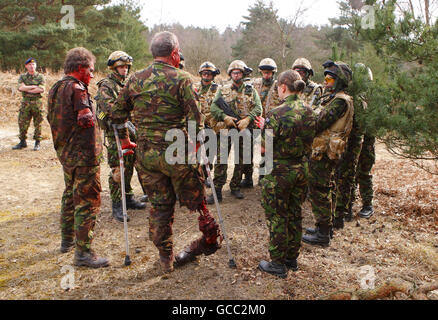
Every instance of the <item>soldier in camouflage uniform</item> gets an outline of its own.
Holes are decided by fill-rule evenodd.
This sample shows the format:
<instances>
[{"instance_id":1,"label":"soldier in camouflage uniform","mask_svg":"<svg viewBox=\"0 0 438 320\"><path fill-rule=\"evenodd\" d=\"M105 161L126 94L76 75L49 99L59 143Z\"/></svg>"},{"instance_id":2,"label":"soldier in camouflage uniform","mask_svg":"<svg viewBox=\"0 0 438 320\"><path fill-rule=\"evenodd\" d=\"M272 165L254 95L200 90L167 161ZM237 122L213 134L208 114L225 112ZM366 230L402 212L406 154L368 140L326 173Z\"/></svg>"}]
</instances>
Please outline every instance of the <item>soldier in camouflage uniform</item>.
<instances>
[{"instance_id":1,"label":"soldier in camouflage uniform","mask_svg":"<svg viewBox=\"0 0 438 320\"><path fill-rule=\"evenodd\" d=\"M201 77L201 81L194 84L194 89L198 96L200 104L204 127L211 129L211 124L212 118L210 110L210 106L216 94L219 87L214 81L215 77L220 74L220 70L216 68L214 64L208 61L202 63L200 67L198 72ZM209 187L210 185L208 179L206 179L206 186ZM207 178L207 173L204 165L203 169L205 175ZM211 170L213 165L210 165Z\"/></svg>"},{"instance_id":2,"label":"soldier in camouflage uniform","mask_svg":"<svg viewBox=\"0 0 438 320\"><path fill-rule=\"evenodd\" d=\"M261 59L258 68L263 76L254 80L253 83L254 88L256 89L260 97L262 103L263 111L262 117L265 117L268 112L281 104L278 94L278 86L276 78L275 80L275 75L277 71L277 66L274 60L270 58ZM253 173L253 164L244 164L244 171L245 179L241 180L240 187L245 188L253 188L253 181L252 177ZM263 176L264 175L259 175L259 185ZM251 156L253 160L253 149L251 149ZM264 157L264 154L261 156Z\"/></svg>"},{"instance_id":3,"label":"soldier in camouflage uniform","mask_svg":"<svg viewBox=\"0 0 438 320\"><path fill-rule=\"evenodd\" d=\"M242 60L234 60L229 66L227 74L231 77L232 81L226 84L219 89L215 98L211 106L211 113L213 117L213 128L217 129L226 128L228 129L235 128L241 131L248 129L250 130L254 128L254 121L257 116L261 116L263 110L259 95L252 85L243 81L244 77L249 75L252 71ZM243 142L239 137L239 153L238 164L235 165L232 179L230 184L231 194L238 199L243 199L244 197L240 190L240 183L242 178L244 165L243 162ZM228 159L221 159L219 152L217 164L215 168L214 184L219 199L222 200L222 189L227 179ZM241 120L228 115L215 103L221 98L231 107L235 114L240 116ZM228 155L231 148L231 139L228 135ZM206 201L210 204L214 203L213 194ZM218 149L222 148L219 145Z\"/></svg>"},{"instance_id":4,"label":"soldier in camouflage uniform","mask_svg":"<svg viewBox=\"0 0 438 320\"><path fill-rule=\"evenodd\" d=\"M148 195L151 205L149 221L149 235L159 252L161 266L164 272L172 272L174 259L178 265L190 261L200 254L213 254L220 246L216 239L220 236L218 226L205 205L204 175L199 164L186 164L188 159L183 163L170 164L166 158L166 150L174 141L166 141L166 133L172 129L179 129L184 135L186 139L185 143L187 148L187 121L196 121L199 130L201 126L201 116L190 74L178 68L180 60L178 38L172 33L165 31L155 35L151 42L151 49L154 60L153 64L141 71L137 72L130 77L112 108L111 117L112 122L119 124L125 123L131 117L137 125L137 138L136 168ZM199 211L201 215L198 220L202 236L174 258L172 234L172 226L174 219L174 212L177 196L181 206L185 206L192 211ZM136 147L130 140L126 129L120 131L122 148L129 149Z\"/></svg>"},{"instance_id":5,"label":"soldier in camouflage uniform","mask_svg":"<svg viewBox=\"0 0 438 320\"><path fill-rule=\"evenodd\" d=\"M312 81L310 79L314 74L311 64L306 58L299 58L295 60L292 66L292 70L297 71L300 75L302 79L306 84L305 88L301 94L300 98L311 107L315 109L320 98L323 93L323 87L319 84Z\"/></svg>"},{"instance_id":6,"label":"soldier in camouflage uniform","mask_svg":"<svg viewBox=\"0 0 438 320\"><path fill-rule=\"evenodd\" d=\"M365 132L362 147L359 158L356 173L356 178L355 182L359 185L359 189L362 201L362 208L359 213L359 217L364 218L368 218L372 216L374 212L372 204L373 196L373 187L371 171L376 159L375 150L375 137L367 132ZM352 189L351 198L351 202L354 202L355 198L355 185Z\"/></svg>"},{"instance_id":7,"label":"soldier in camouflage uniform","mask_svg":"<svg viewBox=\"0 0 438 320\"><path fill-rule=\"evenodd\" d=\"M346 150L336 170L335 179L336 177L336 208L334 214L333 228L340 229L344 227L344 218L348 221L352 221L352 205L355 197L351 195L354 193L355 183L355 178L359 157L361 153L364 136L364 125L360 123L360 117L364 112L367 106L364 95L367 83L372 80L372 74L371 70L359 62L355 67L353 74L353 80L355 93L354 98L354 108L355 110L352 129L348 139ZM372 215L365 215L364 217L369 217Z\"/></svg>"},{"instance_id":8,"label":"soldier in camouflage uniform","mask_svg":"<svg viewBox=\"0 0 438 320\"><path fill-rule=\"evenodd\" d=\"M115 51L108 57L108 67L111 72L107 77L98 82L98 90L95 98L97 107L99 123L104 132L107 144L108 163L111 169L108 181L112 203L112 215L118 222L123 222L123 213L122 209L120 181L116 178L120 173L120 167L116 141L115 138L113 128L109 126L107 115L111 113L111 108L124 85L127 76L132 65L133 59L129 55L122 51ZM124 177L126 196L126 204L128 209L135 209L137 210L146 208L146 204L139 202L134 199L134 194L131 185L131 180L134 172L135 154L125 156L124 162L125 168L125 177ZM135 142L135 135L131 131L130 135L131 141Z\"/></svg>"},{"instance_id":9,"label":"soldier in camouflage uniform","mask_svg":"<svg viewBox=\"0 0 438 320\"><path fill-rule=\"evenodd\" d=\"M324 82L326 94L321 97L322 111L319 113L317 121L317 135L314 140L312 146L312 153L309 165L309 197L316 222L316 229L306 229L308 234L303 236L303 241L310 244L315 245L328 246L330 242L330 238L332 226L332 205L330 181L339 160L344 152L352 126L354 110L352 97L348 95L344 91L348 86L352 79L352 72L349 66L342 62L327 61L323 66L325 67L324 74L326 77Z\"/></svg>"},{"instance_id":10,"label":"soldier in camouflage uniform","mask_svg":"<svg viewBox=\"0 0 438 320\"><path fill-rule=\"evenodd\" d=\"M286 100L282 105L268 112L265 124L265 129L271 129L273 133L274 152L273 157L273 169L271 174L265 176L262 182L262 205L265 210L267 225L270 232L270 238L269 249L271 261L260 261L259 268L263 271L285 278L287 274L288 269L297 270L297 259L301 245L302 229L302 223L301 206L305 199L307 188L308 164L305 156L311 152L311 145L316 131L316 119L313 111L299 99L300 93L305 87L305 83L296 71L290 70L280 74L278 81L278 89L279 97Z\"/></svg>"},{"instance_id":11,"label":"soldier in camouflage uniform","mask_svg":"<svg viewBox=\"0 0 438 320\"><path fill-rule=\"evenodd\" d=\"M88 92L88 85L93 76L95 58L93 54L84 48L76 48L68 51L64 64L65 77L54 84L49 93L48 100L48 113L47 118L51 128L54 146L59 160L63 168L66 187L62 198L61 209L61 252L68 252L76 244L74 263L77 266L86 266L96 268L109 266L109 261L104 258L97 257L91 249L91 245L95 223L100 207L100 194L101 190L100 177L100 164L102 157L102 149L101 132L97 125L96 112Z\"/></svg>"},{"instance_id":12,"label":"soldier in camouflage uniform","mask_svg":"<svg viewBox=\"0 0 438 320\"><path fill-rule=\"evenodd\" d=\"M42 133L41 135L43 117L42 98L42 94L44 91L44 85L45 83L43 75L37 72L36 71L37 64L35 59L30 58L24 63L27 70L25 74L20 75L18 82L19 85L18 90L22 92L23 97L18 117L19 135L20 142L11 149L18 150L27 147L26 139L28 128L33 117L34 123L34 141L35 139L34 151L40 150L40 142L42 139Z\"/></svg>"}]
</instances>

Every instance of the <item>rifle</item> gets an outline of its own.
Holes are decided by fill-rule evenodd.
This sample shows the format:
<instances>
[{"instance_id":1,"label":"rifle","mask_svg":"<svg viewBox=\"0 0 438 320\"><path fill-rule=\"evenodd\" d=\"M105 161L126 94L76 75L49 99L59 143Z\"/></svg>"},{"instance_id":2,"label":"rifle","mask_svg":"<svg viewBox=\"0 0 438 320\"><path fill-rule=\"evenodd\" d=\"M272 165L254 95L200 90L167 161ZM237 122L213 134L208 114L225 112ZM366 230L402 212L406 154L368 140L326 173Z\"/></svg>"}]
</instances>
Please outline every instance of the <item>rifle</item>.
<instances>
[{"instance_id":1,"label":"rifle","mask_svg":"<svg viewBox=\"0 0 438 320\"><path fill-rule=\"evenodd\" d=\"M216 105L228 116L238 119L237 121L239 121L243 119L237 114L234 111L228 103L224 100L222 96L217 100L216 101ZM244 132L244 134L248 136L248 134L251 139L251 133L250 131L245 129ZM237 123L235 120L235 122L237 128Z\"/></svg>"}]
</instances>

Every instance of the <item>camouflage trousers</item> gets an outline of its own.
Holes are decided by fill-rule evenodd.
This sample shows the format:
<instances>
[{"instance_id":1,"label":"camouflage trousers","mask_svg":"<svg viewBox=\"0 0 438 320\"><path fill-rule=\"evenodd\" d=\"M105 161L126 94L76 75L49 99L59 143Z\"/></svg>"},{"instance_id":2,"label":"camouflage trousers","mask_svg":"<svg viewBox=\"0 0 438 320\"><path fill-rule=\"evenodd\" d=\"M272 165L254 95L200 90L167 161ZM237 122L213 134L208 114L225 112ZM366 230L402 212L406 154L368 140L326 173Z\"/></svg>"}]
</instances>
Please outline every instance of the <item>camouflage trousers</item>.
<instances>
[{"instance_id":1,"label":"camouflage trousers","mask_svg":"<svg viewBox=\"0 0 438 320\"><path fill-rule=\"evenodd\" d=\"M63 240L72 241L76 238L76 247L80 250L85 251L89 251L93 238L93 232L97 216L100 209L101 200L100 195L101 190L100 177L100 166L84 167L73 167L63 166L65 185L65 190L62 197L61 210L61 236Z\"/></svg>"},{"instance_id":2,"label":"camouflage trousers","mask_svg":"<svg viewBox=\"0 0 438 320\"><path fill-rule=\"evenodd\" d=\"M126 195L133 195L133 190L131 184L132 177L134 172L135 154L132 155L124 156L124 164L125 168L124 172L125 188ZM108 164L112 170L120 166L116 142L114 137L106 136L107 144ZM110 172L108 180L111 198L113 203L119 203L121 200L121 188L120 183L116 182L113 178Z\"/></svg>"},{"instance_id":3,"label":"camouflage trousers","mask_svg":"<svg viewBox=\"0 0 438 320\"><path fill-rule=\"evenodd\" d=\"M288 260L297 258L300 250L302 234L302 205L305 199L307 190L307 178L308 172L306 163L302 164L290 165L278 165L274 164L274 169L272 173L265 176L261 182L262 188L262 198L261 202L265 212L267 225L270 233L269 251L271 259L278 263L283 263Z\"/></svg>"},{"instance_id":4,"label":"camouflage trousers","mask_svg":"<svg viewBox=\"0 0 438 320\"><path fill-rule=\"evenodd\" d=\"M42 99L32 99L26 100L26 99L22 101L21 106L19 110L18 120L19 130L19 140L26 140L27 133L32 119L33 117L34 129L34 134L33 139L37 141L42 141L42 126L43 118Z\"/></svg>"},{"instance_id":5,"label":"camouflage trousers","mask_svg":"<svg viewBox=\"0 0 438 320\"><path fill-rule=\"evenodd\" d=\"M136 168L149 199L151 206L149 220L149 236L162 255L169 256L173 253L173 237L172 227L174 219L174 211L177 195L181 206L185 206L190 210L197 210L205 200L204 177L200 165L173 164L173 165L167 163L165 157L165 149L149 147L146 142L139 142L137 149Z\"/></svg>"},{"instance_id":6,"label":"camouflage trousers","mask_svg":"<svg viewBox=\"0 0 438 320\"><path fill-rule=\"evenodd\" d=\"M214 176L214 184L216 189L220 189L226 184L227 178L228 163L228 159L221 159L221 148L225 150L226 146L221 147L220 139L220 135L217 136L218 141L217 162L215 165ZM240 189L239 185L242 178L243 173L244 169L243 158L243 143L242 139L239 139L239 147L238 164L235 164L232 178L230 182L230 187L231 191ZM228 154L230 154L231 148L233 146L232 139L228 136Z\"/></svg>"},{"instance_id":7,"label":"camouflage trousers","mask_svg":"<svg viewBox=\"0 0 438 320\"><path fill-rule=\"evenodd\" d=\"M365 134L361 151L358 162L356 174L356 184L358 184L363 206L371 206L373 198L373 185L371 171L376 159L375 152L375 137ZM353 187L351 191L351 198L353 202L355 199L355 187Z\"/></svg>"},{"instance_id":8,"label":"camouflage trousers","mask_svg":"<svg viewBox=\"0 0 438 320\"><path fill-rule=\"evenodd\" d=\"M337 165L337 161L329 159L325 153L320 161L311 159L309 162L309 200L311 204L313 213L317 224L326 224L331 226L332 222L332 215L334 211L332 200L332 191L333 193L332 178Z\"/></svg>"},{"instance_id":9,"label":"camouflage trousers","mask_svg":"<svg viewBox=\"0 0 438 320\"><path fill-rule=\"evenodd\" d=\"M363 135L357 130L353 129L348 140L346 149L336 169L335 177L336 181L336 209L334 213L334 217L343 217L354 201L351 195L355 186L355 177L360 154L361 152L363 140Z\"/></svg>"},{"instance_id":10,"label":"camouflage trousers","mask_svg":"<svg viewBox=\"0 0 438 320\"><path fill-rule=\"evenodd\" d=\"M251 164L243 164L243 173L245 176L245 178L251 177L252 178L254 170L254 148L252 143L251 146ZM254 134L253 132L252 135L253 139L255 139ZM264 156L263 153L262 156Z\"/></svg>"}]
</instances>

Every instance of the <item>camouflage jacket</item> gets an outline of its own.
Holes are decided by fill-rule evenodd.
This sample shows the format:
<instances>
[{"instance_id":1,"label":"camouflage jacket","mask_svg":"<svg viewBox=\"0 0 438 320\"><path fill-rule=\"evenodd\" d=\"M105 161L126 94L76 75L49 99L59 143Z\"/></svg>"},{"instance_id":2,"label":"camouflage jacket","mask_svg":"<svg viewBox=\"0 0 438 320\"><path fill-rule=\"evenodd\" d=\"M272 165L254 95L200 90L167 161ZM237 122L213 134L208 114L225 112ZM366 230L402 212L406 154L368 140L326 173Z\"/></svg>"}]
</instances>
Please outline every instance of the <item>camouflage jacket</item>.
<instances>
[{"instance_id":1,"label":"camouflage jacket","mask_svg":"<svg viewBox=\"0 0 438 320\"><path fill-rule=\"evenodd\" d=\"M265 85L262 78L258 78L253 81L254 87L257 91L260 97L262 103L263 109L263 117L265 117L267 113L273 109L281 104L281 100L278 95L278 81L276 80L270 85Z\"/></svg>"},{"instance_id":2,"label":"camouflage jacket","mask_svg":"<svg viewBox=\"0 0 438 320\"><path fill-rule=\"evenodd\" d=\"M321 104L323 108L321 112L318 114L317 127L317 135L313 141L312 150L312 159L316 160L320 160L325 152L331 160L340 159L345 149L353 123L354 109L352 96L347 95L345 92L341 91L325 96Z\"/></svg>"},{"instance_id":3,"label":"camouflage jacket","mask_svg":"<svg viewBox=\"0 0 438 320\"><path fill-rule=\"evenodd\" d=\"M203 124L207 127L211 127L212 115L211 116L210 106L216 94L219 87L215 82L213 82L207 86L203 86L201 81L194 84L194 89L198 96L200 104L200 108L201 112L204 117Z\"/></svg>"},{"instance_id":4,"label":"camouflage jacket","mask_svg":"<svg viewBox=\"0 0 438 320\"><path fill-rule=\"evenodd\" d=\"M95 99L99 124L104 131L106 136L114 137L113 129L109 126L107 122L111 113L111 109L117 98L121 89L124 87L124 81L118 75L113 72L105 78L97 83L98 89Z\"/></svg>"},{"instance_id":5,"label":"camouflage jacket","mask_svg":"<svg viewBox=\"0 0 438 320\"><path fill-rule=\"evenodd\" d=\"M173 143L165 140L166 132L172 129L182 129L186 134L187 121L196 121L199 130L201 123L201 114L199 108L196 94L193 90L193 85L190 74L184 71L162 62L155 62L145 69L134 74L129 78L125 86L121 91L111 110L110 116L113 123L123 124L131 117L137 128L137 142L145 142L153 147L160 149L166 148ZM120 138L127 138L127 129L120 131Z\"/></svg>"},{"instance_id":6,"label":"camouflage jacket","mask_svg":"<svg viewBox=\"0 0 438 320\"><path fill-rule=\"evenodd\" d=\"M54 84L49 93L48 98L48 111L47 118L51 128L54 146L58 157L62 165L71 166L95 166L99 164L102 158L102 149L101 132L97 124L90 128L83 128L77 125L77 119L78 111L87 108L91 110L94 116L96 124L96 111L93 105L86 85L82 82L71 76L66 76Z\"/></svg>"},{"instance_id":7,"label":"camouflage jacket","mask_svg":"<svg viewBox=\"0 0 438 320\"><path fill-rule=\"evenodd\" d=\"M40 87L44 89L45 81L44 76L41 74L36 72L34 75L30 75L27 71L25 74L21 74L19 77L18 82L18 87L20 87L22 83L23 84L28 86L33 85L39 86ZM31 93L22 91L23 100L30 99L42 98L42 94L41 93L35 94L37 93Z\"/></svg>"},{"instance_id":8,"label":"camouflage jacket","mask_svg":"<svg viewBox=\"0 0 438 320\"><path fill-rule=\"evenodd\" d=\"M211 112L215 123L223 121L226 115L222 109L215 103L221 96L228 103L235 113L241 117L242 119L248 116L253 122L257 116L261 116L263 109L258 93L252 85L244 82L237 88L230 82L221 87L218 91L211 105Z\"/></svg>"},{"instance_id":9,"label":"camouflage jacket","mask_svg":"<svg viewBox=\"0 0 438 320\"><path fill-rule=\"evenodd\" d=\"M293 164L301 163L304 156L310 154L312 142L316 134L316 117L312 109L307 106L297 95L289 95L282 105L268 112L265 124L265 129L273 129L273 148L274 172L275 170L275 164Z\"/></svg>"},{"instance_id":10,"label":"camouflage jacket","mask_svg":"<svg viewBox=\"0 0 438 320\"><path fill-rule=\"evenodd\" d=\"M323 87L320 85L310 80L308 80L306 84L306 86L300 96L300 97L304 102L315 110L318 106L318 103L319 99L323 93ZM310 106L310 103L312 103L312 106ZM312 102L313 99L313 104Z\"/></svg>"}]
</instances>

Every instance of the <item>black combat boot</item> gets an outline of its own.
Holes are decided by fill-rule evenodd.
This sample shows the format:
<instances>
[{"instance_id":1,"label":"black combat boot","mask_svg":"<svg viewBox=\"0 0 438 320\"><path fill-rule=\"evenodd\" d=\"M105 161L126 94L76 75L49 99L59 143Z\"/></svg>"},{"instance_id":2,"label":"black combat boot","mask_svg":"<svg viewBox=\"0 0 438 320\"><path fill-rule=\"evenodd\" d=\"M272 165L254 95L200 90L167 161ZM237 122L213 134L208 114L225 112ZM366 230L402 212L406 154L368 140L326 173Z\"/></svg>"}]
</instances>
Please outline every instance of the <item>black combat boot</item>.
<instances>
[{"instance_id":1,"label":"black combat boot","mask_svg":"<svg viewBox=\"0 0 438 320\"><path fill-rule=\"evenodd\" d=\"M147 194L145 194L141 197L140 201L144 203L148 202L149 200Z\"/></svg>"},{"instance_id":2,"label":"black combat boot","mask_svg":"<svg viewBox=\"0 0 438 320\"><path fill-rule=\"evenodd\" d=\"M19 150L27 147L27 145L26 140L22 139L23 140L19 140L21 141L11 149L15 150Z\"/></svg>"},{"instance_id":3,"label":"black combat boot","mask_svg":"<svg viewBox=\"0 0 438 320\"><path fill-rule=\"evenodd\" d=\"M374 211L372 206L365 206L360 210L359 215L359 217L368 219L369 218L373 215Z\"/></svg>"},{"instance_id":4,"label":"black combat boot","mask_svg":"<svg viewBox=\"0 0 438 320\"><path fill-rule=\"evenodd\" d=\"M241 189L235 189L237 190L232 190L231 193L235 198L240 199L244 199L244 194L239 190Z\"/></svg>"},{"instance_id":5,"label":"black combat boot","mask_svg":"<svg viewBox=\"0 0 438 320\"><path fill-rule=\"evenodd\" d=\"M330 242L330 229L327 224L318 224L316 228L316 232L313 234L307 234L303 236L302 241L309 244L314 245L319 245L325 247L329 246Z\"/></svg>"},{"instance_id":6,"label":"black combat boot","mask_svg":"<svg viewBox=\"0 0 438 320\"><path fill-rule=\"evenodd\" d=\"M285 264L288 269L294 271L294 272L298 270L298 267L296 258L294 259L286 259Z\"/></svg>"},{"instance_id":7,"label":"black combat boot","mask_svg":"<svg viewBox=\"0 0 438 320\"><path fill-rule=\"evenodd\" d=\"M307 234L311 234L311 235L316 233L318 229L317 227L313 228L306 228L305 233ZM333 236L333 230L331 227L330 232L330 237L332 240Z\"/></svg>"},{"instance_id":8,"label":"black combat boot","mask_svg":"<svg viewBox=\"0 0 438 320\"><path fill-rule=\"evenodd\" d=\"M113 202L112 205L112 215L116 220L120 222L124 222L123 215L122 201L118 202ZM129 222L130 220L129 216L127 216L127 221Z\"/></svg>"},{"instance_id":9,"label":"black combat boot","mask_svg":"<svg viewBox=\"0 0 438 320\"><path fill-rule=\"evenodd\" d=\"M334 217L333 222L333 228L336 229L343 229L344 227L344 217L342 216L337 216L339 217Z\"/></svg>"},{"instance_id":10,"label":"black combat boot","mask_svg":"<svg viewBox=\"0 0 438 320\"><path fill-rule=\"evenodd\" d=\"M137 201L134 199L134 195L126 195L126 203L127 209L141 210L146 208L146 204L142 202Z\"/></svg>"},{"instance_id":11,"label":"black combat boot","mask_svg":"<svg viewBox=\"0 0 438 320\"><path fill-rule=\"evenodd\" d=\"M67 240L62 240L61 243L60 252L62 253L66 253L70 251L74 246L75 245L75 241L73 240L69 241Z\"/></svg>"},{"instance_id":12,"label":"black combat boot","mask_svg":"<svg viewBox=\"0 0 438 320\"><path fill-rule=\"evenodd\" d=\"M36 140L35 143L33 150L35 151L39 151L40 149L40 141Z\"/></svg>"},{"instance_id":13,"label":"black combat boot","mask_svg":"<svg viewBox=\"0 0 438 320\"><path fill-rule=\"evenodd\" d=\"M260 270L279 277L281 278L285 278L287 277L288 269L285 264L283 264L277 263L272 261L270 262L263 260L259 263L259 266L258 266Z\"/></svg>"},{"instance_id":14,"label":"black combat boot","mask_svg":"<svg viewBox=\"0 0 438 320\"><path fill-rule=\"evenodd\" d=\"M239 185L242 188L253 188L253 181L252 176L246 175L245 174L245 178L242 180L241 181Z\"/></svg>"},{"instance_id":15,"label":"black combat boot","mask_svg":"<svg viewBox=\"0 0 438 320\"><path fill-rule=\"evenodd\" d=\"M217 188L216 191L217 198L219 202L222 202L223 199L222 194L222 188ZM206 199L206 203L211 205L215 203L213 194L212 194Z\"/></svg>"},{"instance_id":16,"label":"black combat boot","mask_svg":"<svg viewBox=\"0 0 438 320\"><path fill-rule=\"evenodd\" d=\"M92 250L86 251L82 251L78 249L75 251L74 264L76 266L83 266L93 268L100 268L109 266L109 262L106 258L98 257Z\"/></svg>"}]
</instances>

